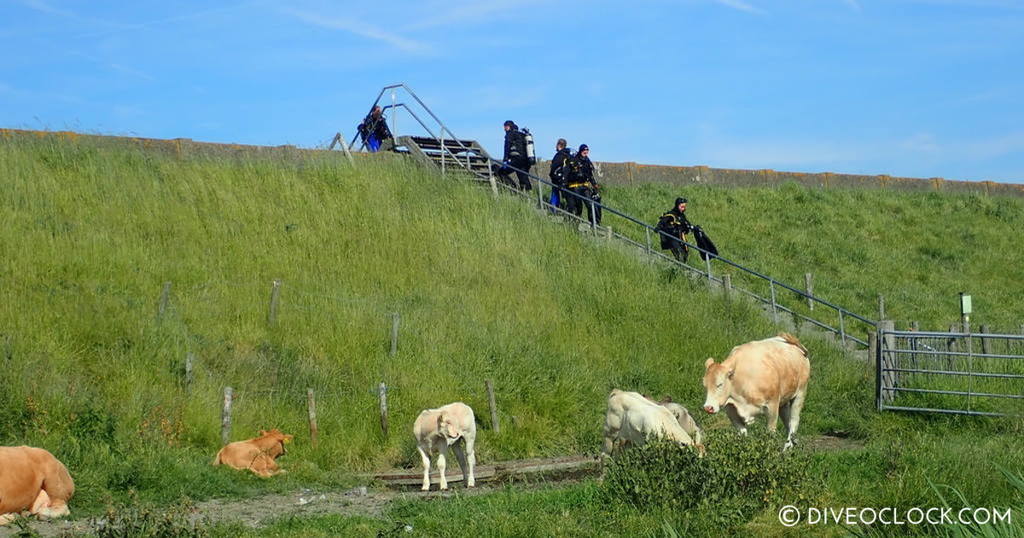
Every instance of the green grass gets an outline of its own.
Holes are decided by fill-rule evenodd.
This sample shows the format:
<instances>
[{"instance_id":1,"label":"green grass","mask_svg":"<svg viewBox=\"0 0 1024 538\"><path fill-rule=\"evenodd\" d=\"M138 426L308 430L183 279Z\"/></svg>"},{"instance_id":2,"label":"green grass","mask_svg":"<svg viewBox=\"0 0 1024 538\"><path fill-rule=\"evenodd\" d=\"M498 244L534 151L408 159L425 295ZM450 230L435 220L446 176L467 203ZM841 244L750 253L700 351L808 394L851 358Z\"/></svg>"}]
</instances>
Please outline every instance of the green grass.
<instances>
[{"instance_id":1,"label":"green grass","mask_svg":"<svg viewBox=\"0 0 1024 538\"><path fill-rule=\"evenodd\" d=\"M1024 229L1024 199L974 194L917 193L885 190L812 189L790 183L777 188L733 188L699 185L681 187L664 184L646 184L634 187L609 187L603 197L605 203L653 224L678 195L689 197L688 218L705 229L724 257L802 290L806 273L813 273L815 295L873 320L878 318L878 295L884 296L886 316L902 329L917 320L923 330L946 330L959 320L959 291L973 295L972 326L989 325L993 332L1019 333L1024 320L1024 251L1020 247L1020 230ZM767 297L767 286L719 263L714 270L730 272L737 283ZM780 294L780 301L807 314L806 302L791 292ZM833 326L838 326L837 316L817 306L815 313ZM851 330L862 336L865 328L854 323ZM619 231L619 223L610 217L606 222ZM690 263L702 264L694 254Z\"/></svg>"},{"instance_id":2,"label":"green grass","mask_svg":"<svg viewBox=\"0 0 1024 538\"><path fill-rule=\"evenodd\" d=\"M478 411L480 462L598 451L604 401L613 386L670 396L696 410L704 399L700 379L707 356L721 358L737 343L768 336L777 330L755 307L707 293L705 285L542 219L528 205L464 183L442 180L396 158L361 159L356 169L331 156L284 161L176 158L48 139L0 141L0 432L0 443L47 447L66 463L77 481L74 515L99 514L107 502L124 502L135 490L142 501L156 503L353 484L353 472L418 464L410 430L418 410L461 399ZM838 351L818 335L801 336L812 353L812 378L800 438L840 431L865 444L865 449L815 453L810 474L818 486L807 494L817 503L862 504L939 502L929 482L956 486L971 503L1008 504L1020 495L1008 483L991 480L995 464L1020 471L1020 421L875 414L873 370ZM491 495L457 502L409 502L388 515L443 535L447 518L499 534L614 534L630 528L640 535L660 535L667 516L596 501L596 484L538 492L512 490L507 501ZM787 187L779 191L718 191L722 210L712 212L711 193L688 188L694 221L705 225L727 256L745 245L770 250L709 217L727 214L725 197L744 209L730 222L810 218L805 210L762 215L777 197L825 198L818 219L830 203L851 219L858 200L875 194L805 191ZM872 264L841 254L844 235L828 236L837 221L784 235L816 259L833 260L815 269L817 291L870 302L881 291L895 313L906 305L885 290L857 290L857 277L881 286L889 278L915 290L918 269L870 274ZM261 428L279 427L297 438L282 462L290 474L267 481L208 465L220 445L220 393L225 384L235 388L233 440L249 437ZM306 387L316 390L321 443L313 449L306 430ZM483 380L494 379L503 427L500 435L490 431ZM389 385L390 435L381 434L375 389L382 380ZM993 289L1018 282L1019 272L995 270L976 277ZM277 324L266 323L272 279L283 280ZM402 314L399 352L388 357L391 311ZM931 220L893 224L907 237L925 236ZM732 435L724 417L699 418L711 435ZM1020 222L1017 201L979 199ZM653 215L668 195L652 185L646 195L660 204L634 200ZM346 529L376 529L370 522L337 519L324 524ZM173 283L168 309L160 320L156 316L162 285ZM184 357L196 355L195 378L190 387L183 382ZM747 525L777 531L770 509ZM920 320L945 301L935 292L934 304L921 299ZM708 527L669 517L675 528L707 531ZM605 199L619 207L627 191L611 190ZM935 196L942 207L973 198ZM984 255L1021 256L1000 245ZM989 311L982 292L975 291L976 309ZM887 193L895 201L933 200Z\"/></svg>"}]
</instances>

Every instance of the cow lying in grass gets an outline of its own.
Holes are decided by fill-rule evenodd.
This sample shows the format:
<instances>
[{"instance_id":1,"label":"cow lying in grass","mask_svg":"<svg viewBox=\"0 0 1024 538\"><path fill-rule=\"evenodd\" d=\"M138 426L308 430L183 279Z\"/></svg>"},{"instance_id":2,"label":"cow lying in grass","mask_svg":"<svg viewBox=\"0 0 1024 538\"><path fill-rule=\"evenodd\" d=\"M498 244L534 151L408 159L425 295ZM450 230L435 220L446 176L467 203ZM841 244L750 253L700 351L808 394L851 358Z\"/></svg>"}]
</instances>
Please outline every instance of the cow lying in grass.
<instances>
[{"instance_id":1,"label":"cow lying in grass","mask_svg":"<svg viewBox=\"0 0 1024 538\"><path fill-rule=\"evenodd\" d=\"M24 446L17 447L0 447L0 525L7 525L23 512L45 519L69 515L68 502L75 490L74 483L65 466L49 452L43 449Z\"/></svg>"},{"instance_id":2,"label":"cow lying in grass","mask_svg":"<svg viewBox=\"0 0 1024 538\"><path fill-rule=\"evenodd\" d=\"M474 413L469 406L461 402L456 402L434 409L423 410L414 423L413 430L424 469L422 491L428 491L430 486L429 474L431 453L437 452L436 465L440 476L439 485L441 490L447 489L446 468L446 459L448 447L452 447L465 478L467 487L475 487L474 469L475 465L475 441L476 433Z\"/></svg>"},{"instance_id":3,"label":"cow lying in grass","mask_svg":"<svg viewBox=\"0 0 1024 538\"><path fill-rule=\"evenodd\" d=\"M811 370L806 349L796 337L783 332L776 337L747 343L734 347L728 357L719 364L712 358L707 359L703 383L707 392L704 408L708 413L715 413L724 408L736 430L746 434L746 426L752 423L759 414L766 413L768 430L775 432L780 415L787 430L787 440L784 450L793 446Z\"/></svg>"},{"instance_id":4,"label":"cow lying in grass","mask_svg":"<svg viewBox=\"0 0 1024 538\"><path fill-rule=\"evenodd\" d=\"M278 467L275 460L280 456L286 453L285 445L293 440L293 436L286 434L275 428L269 431L260 430L257 438L231 443L220 449L212 465L224 464L236 469L248 469L259 476L267 477L286 472Z\"/></svg>"},{"instance_id":5,"label":"cow lying in grass","mask_svg":"<svg viewBox=\"0 0 1024 538\"><path fill-rule=\"evenodd\" d=\"M619 441L640 446L646 443L649 437L663 438L677 443L683 446L692 446L696 444L693 438L681 425L673 411L636 392L630 392L614 389L609 396L604 431L604 443L601 451L608 456ZM682 406L678 406L684 412L689 415ZM694 423L695 431L699 432Z\"/></svg>"}]
</instances>

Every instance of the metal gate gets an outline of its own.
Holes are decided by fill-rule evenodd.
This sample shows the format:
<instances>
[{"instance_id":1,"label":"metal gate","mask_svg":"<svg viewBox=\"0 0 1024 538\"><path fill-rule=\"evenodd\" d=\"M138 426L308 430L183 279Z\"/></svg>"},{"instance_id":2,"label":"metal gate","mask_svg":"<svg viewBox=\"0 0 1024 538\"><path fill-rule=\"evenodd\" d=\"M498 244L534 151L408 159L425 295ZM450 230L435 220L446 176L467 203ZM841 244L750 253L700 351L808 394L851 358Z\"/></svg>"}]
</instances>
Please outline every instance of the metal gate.
<instances>
[{"instance_id":1,"label":"metal gate","mask_svg":"<svg viewBox=\"0 0 1024 538\"><path fill-rule=\"evenodd\" d=\"M879 410L891 410L990 416L1024 416L1024 335L1002 334L979 334L947 332L897 331L883 328L878 331L876 358L876 402Z\"/></svg>"}]
</instances>

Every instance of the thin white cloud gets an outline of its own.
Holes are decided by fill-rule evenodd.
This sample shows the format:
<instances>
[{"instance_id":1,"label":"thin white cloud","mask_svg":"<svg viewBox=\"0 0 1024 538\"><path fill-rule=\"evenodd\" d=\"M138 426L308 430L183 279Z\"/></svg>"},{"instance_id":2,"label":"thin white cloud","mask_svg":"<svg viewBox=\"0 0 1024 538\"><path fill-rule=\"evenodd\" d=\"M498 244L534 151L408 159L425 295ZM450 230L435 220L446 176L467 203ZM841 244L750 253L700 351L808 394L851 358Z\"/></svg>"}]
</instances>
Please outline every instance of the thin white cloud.
<instances>
[{"instance_id":1,"label":"thin white cloud","mask_svg":"<svg viewBox=\"0 0 1024 538\"><path fill-rule=\"evenodd\" d=\"M428 44L403 37L350 18L334 17L327 17L311 12L289 9L285 9L284 12L308 24L323 28L348 32L365 38L382 42L402 51L414 54L424 55L432 53L432 47Z\"/></svg>"},{"instance_id":2,"label":"thin white cloud","mask_svg":"<svg viewBox=\"0 0 1024 538\"><path fill-rule=\"evenodd\" d=\"M21 0L22 4L29 8L43 13L68 17L77 17L74 13L70 11L54 7L40 0Z\"/></svg>"},{"instance_id":3,"label":"thin white cloud","mask_svg":"<svg viewBox=\"0 0 1024 538\"><path fill-rule=\"evenodd\" d=\"M764 11L742 0L713 0L722 5L738 10L750 13L759 14L763 14Z\"/></svg>"},{"instance_id":4,"label":"thin white cloud","mask_svg":"<svg viewBox=\"0 0 1024 538\"><path fill-rule=\"evenodd\" d=\"M509 14L521 14L523 10L531 4L541 3L537 0L493 0L487 3L467 2L437 14L420 17L418 21L407 26L406 29L413 30L460 25L466 26L484 23ZM450 1L441 7L451 6Z\"/></svg>"}]
</instances>

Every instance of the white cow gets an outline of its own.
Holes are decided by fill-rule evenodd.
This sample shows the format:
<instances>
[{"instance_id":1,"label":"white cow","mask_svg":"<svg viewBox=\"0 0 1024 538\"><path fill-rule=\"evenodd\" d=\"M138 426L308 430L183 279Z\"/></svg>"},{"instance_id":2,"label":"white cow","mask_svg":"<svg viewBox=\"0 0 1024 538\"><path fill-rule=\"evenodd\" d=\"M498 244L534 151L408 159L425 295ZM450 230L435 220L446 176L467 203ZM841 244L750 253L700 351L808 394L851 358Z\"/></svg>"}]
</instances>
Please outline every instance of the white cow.
<instances>
[{"instance_id":1,"label":"white cow","mask_svg":"<svg viewBox=\"0 0 1024 538\"><path fill-rule=\"evenodd\" d=\"M709 414L724 409L736 429L742 434L746 434L746 426L750 424L762 413L766 413L768 430L775 431L780 415L787 430L787 440L784 449L792 447L800 419L810 373L810 366L806 349L795 336L782 332L776 337L751 342L734 347L728 357L721 363L715 363L713 358L707 359L703 383L707 392L704 408Z\"/></svg>"},{"instance_id":2,"label":"white cow","mask_svg":"<svg viewBox=\"0 0 1024 538\"><path fill-rule=\"evenodd\" d=\"M617 441L624 441L639 446L645 444L649 436L664 438L684 446L694 445L693 439L681 426L673 412L638 393L615 389L609 394L604 433L604 441L602 453L610 455Z\"/></svg>"},{"instance_id":3,"label":"white cow","mask_svg":"<svg viewBox=\"0 0 1024 538\"><path fill-rule=\"evenodd\" d=\"M693 440L695 445L702 446L702 431L696 423L686 408L680 404L673 402L669 399L658 403L670 411L676 418L681 427L690 435Z\"/></svg>"},{"instance_id":4,"label":"white cow","mask_svg":"<svg viewBox=\"0 0 1024 538\"><path fill-rule=\"evenodd\" d=\"M475 465L475 452L474 448L476 433L474 413L469 406L461 402L456 402L434 409L428 409L421 412L412 427L424 468L422 491L428 491L430 486L429 474L431 453L437 452L436 462L440 477L440 490L447 490L446 467L446 458L449 445L453 449L466 481L467 487L475 487L474 469Z\"/></svg>"}]
</instances>

